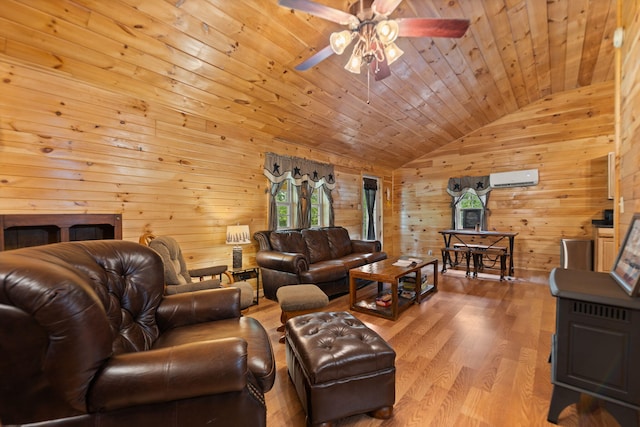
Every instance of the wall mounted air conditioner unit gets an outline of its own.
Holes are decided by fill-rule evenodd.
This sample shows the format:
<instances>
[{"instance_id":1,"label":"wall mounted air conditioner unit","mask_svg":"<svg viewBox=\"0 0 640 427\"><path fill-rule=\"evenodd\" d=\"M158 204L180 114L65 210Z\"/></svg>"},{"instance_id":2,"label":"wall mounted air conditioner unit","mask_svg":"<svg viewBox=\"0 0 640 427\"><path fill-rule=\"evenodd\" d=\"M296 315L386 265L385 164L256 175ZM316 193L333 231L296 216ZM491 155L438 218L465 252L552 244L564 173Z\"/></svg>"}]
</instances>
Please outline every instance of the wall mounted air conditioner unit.
<instances>
[{"instance_id":1,"label":"wall mounted air conditioner unit","mask_svg":"<svg viewBox=\"0 0 640 427\"><path fill-rule=\"evenodd\" d=\"M530 186L538 184L538 169L532 169L530 170L514 171L510 172L492 173L490 175L490 186L494 188L498 188L522 186Z\"/></svg>"}]
</instances>

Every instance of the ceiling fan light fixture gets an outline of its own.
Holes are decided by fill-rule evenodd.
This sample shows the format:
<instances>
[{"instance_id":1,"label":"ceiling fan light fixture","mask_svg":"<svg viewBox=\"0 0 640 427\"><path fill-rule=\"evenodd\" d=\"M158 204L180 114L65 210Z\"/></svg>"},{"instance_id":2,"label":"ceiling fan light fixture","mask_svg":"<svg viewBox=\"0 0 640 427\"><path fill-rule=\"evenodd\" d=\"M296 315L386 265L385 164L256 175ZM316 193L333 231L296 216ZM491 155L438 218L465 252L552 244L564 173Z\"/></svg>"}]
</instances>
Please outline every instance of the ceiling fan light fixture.
<instances>
[{"instance_id":1,"label":"ceiling fan light fixture","mask_svg":"<svg viewBox=\"0 0 640 427\"><path fill-rule=\"evenodd\" d=\"M390 65L403 55L404 52L394 43L392 43L384 47L385 55L387 60L387 64Z\"/></svg>"},{"instance_id":2,"label":"ceiling fan light fixture","mask_svg":"<svg viewBox=\"0 0 640 427\"><path fill-rule=\"evenodd\" d=\"M376 27L376 31L378 38L383 45L387 45L394 42L397 38L399 33L399 24L394 20L384 20L377 23Z\"/></svg>"},{"instance_id":3,"label":"ceiling fan light fixture","mask_svg":"<svg viewBox=\"0 0 640 427\"><path fill-rule=\"evenodd\" d=\"M342 30L344 31L336 32L332 33L330 37L330 43L331 47L335 54L339 55L343 53L346 48L350 45L353 39L353 32L348 30Z\"/></svg>"},{"instance_id":4,"label":"ceiling fan light fixture","mask_svg":"<svg viewBox=\"0 0 640 427\"><path fill-rule=\"evenodd\" d=\"M344 68L348 71L355 74L360 74L360 70L362 63L362 56L355 51L358 49L354 49L354 50L349 60L345 66Z\"/></svg>"}]
</instances>

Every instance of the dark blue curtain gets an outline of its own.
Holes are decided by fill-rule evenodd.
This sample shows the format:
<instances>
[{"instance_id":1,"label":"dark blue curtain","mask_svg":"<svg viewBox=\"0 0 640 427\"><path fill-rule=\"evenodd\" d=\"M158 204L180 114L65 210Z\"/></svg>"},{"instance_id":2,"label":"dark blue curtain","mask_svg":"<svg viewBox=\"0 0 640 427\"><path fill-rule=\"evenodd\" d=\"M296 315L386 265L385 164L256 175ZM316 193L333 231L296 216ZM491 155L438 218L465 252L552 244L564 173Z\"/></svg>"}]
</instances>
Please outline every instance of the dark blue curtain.
<instances>
[{"instance_id":1,"label":"dark blue curtain","mask_svg":"<svg viewBox=\"0 0 640 427\"><path fill-rule=\"evenodd\" d=\"M377 188L377 180L369 178L363 178L364 184L364 190L366 205L368 216L367 232L366 239L369 240L376 240L375 223L375 219L374 215L375 209L375 204Z\"/></svg>"}]
</instances>

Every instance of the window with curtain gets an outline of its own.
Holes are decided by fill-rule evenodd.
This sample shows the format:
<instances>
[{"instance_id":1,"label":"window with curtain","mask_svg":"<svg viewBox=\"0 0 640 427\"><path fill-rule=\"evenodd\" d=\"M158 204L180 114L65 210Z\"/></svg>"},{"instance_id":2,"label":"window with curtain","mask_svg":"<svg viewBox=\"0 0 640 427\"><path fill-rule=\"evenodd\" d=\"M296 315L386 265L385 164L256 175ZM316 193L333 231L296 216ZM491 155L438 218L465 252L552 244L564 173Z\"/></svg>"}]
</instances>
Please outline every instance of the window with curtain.
<instances>
[{"instance_id":1,"label":"window with curtain","mask_svg":"<svg viewBox=\"0 0 640 427\"><path fill-rule=\"evenodd\" d=\"M295 220L294 217L295 209L291 187L288 180L282 182L282 184L276 196L277 216L277 229L291 228Z\"/></svg>"},{"instance_id":2,"label":"window with curtain","mask_svg":"<svg viewBox=\"0 0 640 427\"><path fill-rule=\"evenodd\" d=\"M376 179L363 177L363 194L365 210L364 211L364 219L363 223L364 229L364 234L367 240L376 240L376 231L375 226L376 220L375 215L376 209L375 205L377 192L378 188Z\"/></svg>"},{"instance_id":3,"label":"window with curtain","mask_svg":"<svg viewBox=\"0 0 640 427\"><path fill-rule=\"evenodd\" d=\"M324 191L322 187L319 187L314 190L311 197L311 226L314 227L325 226L329 225L327 220L328 216L327 207L327 201L324 195Z\"/></svg>"},{"instance_id":4,"label":"window with curtain","mask_svg":"<svg viewBox=\"0 0 640 427\"><path fill-rule=\"evenodd\" d=\"M334 166L300 158L279 155L272 153L265 153L265 160L264 173L270 182L268 191L270 195L268 220L269 229L274 230L280 228L307 228L312 226L329 225L334 225L333 200L331 193L335 186Z\"/></svg>"},{"instance_id":5,"label":"window with curtain","mask_svg":"<svg viewBox=\"0 0 640 427\"><path fill-rule=\"evenodd\" d=\"M278 221L277 225L277 229L295 228L294 224L298 224L298 212L303 210L299 205L299 199L292 180L287 178L282 184L276 196L277 214ZM309 200L310 205L310 227L319 227L328 225L327 201L322 187L313 189Z\"/></svg>"},{"instance_id":6,"label":"window with curtain","mask_svg":"<svg viewBox=\"0 0 640 427\"><path fill-rule=\"evenodd\" d=\"M489 176L471 177L467 176L458 178L450 178L447 187L447 192L452 196L452 228L457 229L474 228L478 224L483 231L487 229L487 206L490 189Z\"/></svg>"}]
</instances>

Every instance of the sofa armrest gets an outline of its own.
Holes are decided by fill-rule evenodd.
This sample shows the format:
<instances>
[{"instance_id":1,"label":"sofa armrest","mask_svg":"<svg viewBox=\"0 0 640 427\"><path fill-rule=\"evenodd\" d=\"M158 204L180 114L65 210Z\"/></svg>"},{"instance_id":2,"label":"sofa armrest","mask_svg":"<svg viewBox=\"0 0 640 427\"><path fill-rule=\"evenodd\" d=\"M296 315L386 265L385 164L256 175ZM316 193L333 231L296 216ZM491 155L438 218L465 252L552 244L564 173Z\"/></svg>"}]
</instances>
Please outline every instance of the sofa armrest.
<instances>
[{"instance_id":1,"label":"sofa armrest","mask_svg":"<svg viewBox=\"0 0 640 427\"><path fill-rule=\"evenodd\" d=\"M193 324L231 318L240 318L240 289L230 287L197 291L171 295L166 295L162 300L156 312L156 318L158 326L162 330Z\"/></svg>"},{"instance_id":2,"label":"sofa armrest","mask_svg":"<svg viewBox=\"0 0 640 427\"><path fill-rule=\"evenodd\" d=\"M272 251L259 251L256 255L256 261L260 267L280 271L284 271L290 273L297 274L302 271L307 271L309 268L306 258L300 253L296 253Z\"/></svg>"},{"instance_id":3,"label":"sofa armrest","mask_svg":"<svg viewBox=\"0 0 640 427\"><path fill-rule=\"evenodd\" d=\"M111 357L97 375L89 394L88 405L91 412L106 411L139 405L166 402L200 396L239 391L245 387L247 382L247 342L241 338L227 338L213 341L205 341L146 351L122 354Z\"/></svg>"},{"instance_id":4,"label":"sofa armrest","mask_svg":"<svg viewBox=\"0 0 640 427\"><path fill-rule=\"evenodd\" d=\"M380 241L374 240L376 241L366 240L359 240L351 240L352 248L353 253L365 253L380 252L382 249Z\"/></svg>"}]
</instances>

